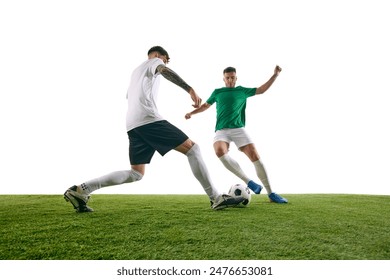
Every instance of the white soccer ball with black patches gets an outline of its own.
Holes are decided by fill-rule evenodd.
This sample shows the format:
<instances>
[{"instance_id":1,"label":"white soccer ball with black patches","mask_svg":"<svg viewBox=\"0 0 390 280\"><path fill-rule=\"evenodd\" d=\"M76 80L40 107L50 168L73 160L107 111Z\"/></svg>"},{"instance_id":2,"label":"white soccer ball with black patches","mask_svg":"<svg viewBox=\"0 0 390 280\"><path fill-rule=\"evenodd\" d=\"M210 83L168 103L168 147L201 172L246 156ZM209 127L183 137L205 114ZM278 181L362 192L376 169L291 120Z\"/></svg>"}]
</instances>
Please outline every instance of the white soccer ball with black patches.
<instances>
[{"instance_id":1,"label":"white soccer ball with black patches","mask_svg":"<svg viewBox=\"0 0 390 280\"><path fill-rule=\"evenodd\" d=\"M245 199L237 206L245 207L249 205L251 200L251 193L249 188L248 187L241 184L235 184L230 187L228 194L233 197L242 197Z\"/></svg>"}]
</instances>

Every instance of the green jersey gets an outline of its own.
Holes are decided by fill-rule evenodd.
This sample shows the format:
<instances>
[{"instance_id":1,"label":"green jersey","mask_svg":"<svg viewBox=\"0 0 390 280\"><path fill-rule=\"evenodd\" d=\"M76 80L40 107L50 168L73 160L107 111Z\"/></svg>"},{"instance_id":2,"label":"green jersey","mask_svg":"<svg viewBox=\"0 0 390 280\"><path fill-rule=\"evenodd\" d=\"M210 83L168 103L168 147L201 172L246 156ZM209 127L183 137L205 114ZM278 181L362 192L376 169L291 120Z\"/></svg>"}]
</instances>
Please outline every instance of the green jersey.
<instances>
[{"instance_id":1,"label":"green jersey","mask_svg":"<svg viewBox=\"0 0 390 280\"><path fill-rule=\"evenodd\" d=\"M254 96L256 92L256 88L245 88L240 86L233 88L227 88L227 87L216 89L213 92L206 102L211 105L216 102L217 118L215 130L220 130L226 128L236 128L245 127L245 119L246 99L249 97Z\"/></svg>"}]
</instances>

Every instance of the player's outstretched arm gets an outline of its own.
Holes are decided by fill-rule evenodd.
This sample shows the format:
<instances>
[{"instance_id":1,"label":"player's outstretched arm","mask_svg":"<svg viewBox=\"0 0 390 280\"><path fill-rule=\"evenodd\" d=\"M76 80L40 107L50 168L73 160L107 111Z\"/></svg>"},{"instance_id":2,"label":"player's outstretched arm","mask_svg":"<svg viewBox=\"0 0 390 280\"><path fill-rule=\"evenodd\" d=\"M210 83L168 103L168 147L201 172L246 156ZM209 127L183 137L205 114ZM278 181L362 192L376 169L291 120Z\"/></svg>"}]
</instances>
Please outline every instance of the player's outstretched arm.
<instances>
[{"instance_id":1,"label":"player's outstretched arm","mask_svg":"<svg viewBox=\"0 0 390 280\"><path fill-rule=\"evenodd\" d=\"M274 70L274 73L268 81L261 86L256 89L256 94L261 94L268 90L274 82L279 74L282 70L279 66L276 66Z\"/></svg>"},{"instance_id":2,"label":"player's outstretched arm","mask_svg":"<svg viewBox=\"0 0 390 280\"><path fill-rule=\"evenodd\" d=\"M180 76L171 69L167 67L164 65L159 65L156 70L165 78L183 89L190 94L191 98L195 104L191 105L196 108L198 108L201 104L202 100L196 93L193 88L186 83Z\"/></svg>"},{"instance_id":3,"label":"player's outstretched arm","mask_svg":"<svg viewBox=\"0 0 390 280\"><path fill-rule=\"evenodd\" d=\"M191 112L187 113L185 116L186 119L190 119L192 116L192 115L206 111L211 105L207 103L203 103L200 107L196 109Z\"/></svg>"}]
</instances>

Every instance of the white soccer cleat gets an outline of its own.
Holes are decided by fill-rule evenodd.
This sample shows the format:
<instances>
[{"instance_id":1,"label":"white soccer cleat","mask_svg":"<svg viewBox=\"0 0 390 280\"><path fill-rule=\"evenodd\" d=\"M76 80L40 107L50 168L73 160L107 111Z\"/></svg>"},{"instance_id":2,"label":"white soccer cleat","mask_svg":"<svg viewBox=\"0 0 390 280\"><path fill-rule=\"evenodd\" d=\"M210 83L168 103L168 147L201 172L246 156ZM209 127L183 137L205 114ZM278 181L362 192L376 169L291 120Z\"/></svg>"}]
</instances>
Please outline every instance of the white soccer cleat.
<instances>
[{"instance_id":1,"label":"white soccer cleat","mask_svg":"<svg viewBox=\"0 0 390 280\"><path fill-rule=\"evenodd\" d=\"M214 210L220 210L229 207L235 207L244 201L244 198L242 197L233 197L227 194L223 194L219 196L218 196L216 200L212 203L211 208Z\"/></svg>"},{"instance_id":2,"label":"white soccer cleat","mask_svg":"<svg viewBox=\"0 0 390 280\"><path fill-rule=\"evenodd\" d=\"M93 212L93 209L87 206L87 203L90 197L89 195L86 195L78 192L78 187L76 186L72 186L71 188L67 189L65 193L64 194L64 198L66 201L71 203L78 213L87 212Z\"/></svg>"}]
</instances>

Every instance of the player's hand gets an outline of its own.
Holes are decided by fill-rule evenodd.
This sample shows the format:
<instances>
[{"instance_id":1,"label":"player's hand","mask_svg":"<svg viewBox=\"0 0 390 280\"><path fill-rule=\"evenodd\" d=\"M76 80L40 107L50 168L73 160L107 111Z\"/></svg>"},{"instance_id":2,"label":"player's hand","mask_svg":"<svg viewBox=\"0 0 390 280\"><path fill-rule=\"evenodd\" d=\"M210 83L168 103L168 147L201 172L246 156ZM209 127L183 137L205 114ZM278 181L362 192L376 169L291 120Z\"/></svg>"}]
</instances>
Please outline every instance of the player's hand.
<instances>
[{"instance_id":1,"label":"player's hand","mask_svg":"<svg viewBox=\"0 0 390 280\"><path fill-rule=\"evenodd\" d=\"M185 116L185 120L186 118L187 120L191 118L191 113L187 113Z\"/></svg>"},{"instance_id":2,"label":"player's hand","mask_svg":"<svg viewBox=\"0 0 390 280\"><path fill-rule=\"evenodd\" d=\"M282 68L277 65L274 70L274 74L278 75L282 70Z\"/></svg>"},{"instance_id":3,"label":"player's hand","mask_svg":"<svg viewBox=\"0 0 390 280\"><path fill-rule=\"evenodd\" d=\"M189 92L190 95L192 100L193 100L194 104L192 106L195 108L199 108L201 106L202 100L196 93L192 88L191 88Z\"/></svg>"}]
</instances>

